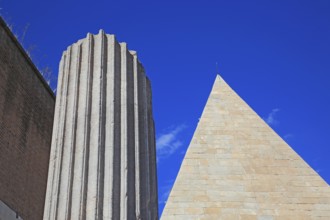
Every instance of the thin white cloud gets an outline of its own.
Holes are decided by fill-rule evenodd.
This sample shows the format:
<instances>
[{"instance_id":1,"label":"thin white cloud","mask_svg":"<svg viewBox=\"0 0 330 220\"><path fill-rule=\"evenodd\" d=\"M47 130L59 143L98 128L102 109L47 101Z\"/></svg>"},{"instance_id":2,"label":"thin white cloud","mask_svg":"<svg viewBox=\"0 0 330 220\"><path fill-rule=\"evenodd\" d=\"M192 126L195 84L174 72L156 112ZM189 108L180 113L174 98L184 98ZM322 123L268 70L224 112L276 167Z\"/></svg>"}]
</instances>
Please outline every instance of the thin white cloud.
<instances>
[{"instance_id":1,"label":"thin white cloud","mask_svg":"<svg viewBox=\"0 0 330 220\"><path fill-rule=\"evenodd\" d=\"M167 201L170 193L174 184L174 179L172 179L168 181L161 187L160 191L159 204L165 204Z\"/></svg>"},{"instance_id":2,"label":"thin white cloud","mask_svg":"<svg viewBox=\"0 0 330 220\"><path fill-rule=\"evenodd\" d=\"M285 135L284 134L283 139L288 140L294 137L294 135L290 133Z\"/></svg>"},{"instance_id":3,"label":"thin white cloud","mask_svg":"<svg viewBox=\"0 0 330 220\"><path fill-rule=\"evenodd\" d=\"M157 158L158 160L161 158L167 157L171 155L177 151L183 144L183 143L179 138L178 136L180 132L181 132L187 127L184 125L180 125L173 128L167 132L162 134L158 137L156 141L157 153Z\"/></svg>"},{"instance_id":4,"label":"thin white cloud","mask_svg":"<svg viewBox=\"0 0 330 220\"><path fill-rule=\"evenodd\" d=\"M171 187L168 187L168 189L165 189L167 190L163 192L160 197L159 202L161 204L162 204L166 203L170 193L171 189Z\"/></svg>"},{"instance_id":5,"label":"thin white cloud","mask_svg":"<svg viewBox=\"0 0 330 220\"><path fill-rule=\"evenodd\" d=\"M265 119L264 117L265 122L269 125L277 125L279 122L276 118L277 111L278 112L281 110L278 108L274 108L268 115Z\"/></svg>"}]
</instances>

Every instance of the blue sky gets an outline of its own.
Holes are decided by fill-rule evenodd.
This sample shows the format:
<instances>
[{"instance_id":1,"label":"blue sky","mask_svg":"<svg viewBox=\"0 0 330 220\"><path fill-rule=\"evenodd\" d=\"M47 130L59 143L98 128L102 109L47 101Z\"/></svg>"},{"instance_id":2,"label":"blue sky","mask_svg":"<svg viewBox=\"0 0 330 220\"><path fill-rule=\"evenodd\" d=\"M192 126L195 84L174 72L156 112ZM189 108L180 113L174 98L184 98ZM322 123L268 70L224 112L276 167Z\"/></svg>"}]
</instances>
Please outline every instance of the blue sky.
<instances>
[{"instance_id":1,"label":"blue sky","mask_svg":"<svg viewBox=\"0 0 330 220\"><path fill-rule=\"evenodd\" d=\"M34 61L40 69L50 68L53 72L51 86L55 87L59 61L63 50L77 40L85 37L87 32L96 33L102 28L108 33L115 34L118 40L127 42L130 49L138 51L138 55L152 81L153 93L153 104L156 127L158 154L158 171L160 210L162 210L204 106L216 75L216 61L222 76L233 89L262 117L269 123L278 134L290 144L295 151L330 184L330 0L245 1L211 1L207 0L183 1L174 0L160 1L100 1L67 1L59 0L55 1L33 0L26 1L0 0L0 13L8 22L24 45L31 53Z\"/></svg>"}]
</instances>

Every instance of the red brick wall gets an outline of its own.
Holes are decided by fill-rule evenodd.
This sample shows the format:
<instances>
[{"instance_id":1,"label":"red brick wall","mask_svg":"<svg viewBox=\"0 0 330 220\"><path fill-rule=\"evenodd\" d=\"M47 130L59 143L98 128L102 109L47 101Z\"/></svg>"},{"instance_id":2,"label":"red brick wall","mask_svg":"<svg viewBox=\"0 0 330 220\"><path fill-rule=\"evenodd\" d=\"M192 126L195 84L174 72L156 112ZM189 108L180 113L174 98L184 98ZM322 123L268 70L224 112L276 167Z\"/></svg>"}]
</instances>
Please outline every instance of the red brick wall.
<instances>
[{"instance_id":1,"label":"red brick wall","mask_svg":"<svg viewBox=\"0 0 330 220\"><path fill-rule=\"evenodd\" d=\"M0 17L0 199L19 214L25 220L35 220L42 219L47 178L49 157L51 141L54 106L55 99L53 94L49 88L40 77L40 74L25 53L5 24Z\"/></svg>"}]
</instances>

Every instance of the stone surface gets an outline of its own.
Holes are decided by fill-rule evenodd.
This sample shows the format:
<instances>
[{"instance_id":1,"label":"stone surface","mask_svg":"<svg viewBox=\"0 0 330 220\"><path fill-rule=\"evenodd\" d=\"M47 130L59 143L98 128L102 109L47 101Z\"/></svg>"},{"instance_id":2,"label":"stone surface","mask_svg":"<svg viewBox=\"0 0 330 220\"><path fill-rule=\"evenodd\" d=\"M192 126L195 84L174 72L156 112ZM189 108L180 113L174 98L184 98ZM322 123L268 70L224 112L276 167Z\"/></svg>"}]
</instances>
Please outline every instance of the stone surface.
<instances>
[{"instance_id":1,"label":"stone surface","mask_svg":"<svg viewBox=\"0 0 330 220\"><path fill-rule=\"evenodd\" d=\"M183 161L178 175L165 207L162 217L163 220L188 219L251 219L255 220L312 219L330 219L330 186L289 146L238 96L226 83L221 77L217 76L203 113Z\"/></svg>"},{"instance_id":2,"label":"stone surface","mask_svg":"<svg viewBox=\"0 0 330 220\"><path fill-rule=\"evenodd\" d=\"M60 66L51 153L44 217L45 220L60 219L157 219L158 215L155 147L154 130L151 101L151 88L143 67L138 60L136 52L128 50L126 44L117 42L114 35L108 35L102 31L97 35L88 34L87 37L70 46L63 54Z\"/></svg>"},{"instance_id":3,"label":"stone surface","mask_svg":"<svg viewBox=\"0 0 330 220\"><path fill-rule=\"evenodd\" d=\"M55 98L53 93L45 81L24 50L4 22L0 17L0 168L0 199L19 214L23 219L42 220L46 186L51 140Z\"/></svg>"},{"instance_id":4,"label":"stone surface","mask_svg":"<svg viewBox=\"0 0 330 220\"><path fill-rule=\"evenodd\" d=\"M0 200L0 219L3 220L22 220L22 219L18 214L17 212L13 210Z\"/></svg>"}]
</instances>

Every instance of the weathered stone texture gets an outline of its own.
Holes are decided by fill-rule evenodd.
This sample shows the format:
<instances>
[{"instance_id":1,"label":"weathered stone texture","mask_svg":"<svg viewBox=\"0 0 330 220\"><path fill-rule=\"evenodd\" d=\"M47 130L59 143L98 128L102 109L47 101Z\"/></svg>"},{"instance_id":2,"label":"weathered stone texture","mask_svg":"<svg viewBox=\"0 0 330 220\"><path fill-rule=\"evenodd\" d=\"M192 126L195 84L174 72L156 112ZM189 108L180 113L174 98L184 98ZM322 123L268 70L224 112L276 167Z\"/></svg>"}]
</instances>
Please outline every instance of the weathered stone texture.
<instances>
[{"instance_id":1,"label":"weathered stone texture","mask_svg":"<svg viewBox=\"0 0 330 220\"><path fill-rule=\"evenodd\" d=\"M108 35L101 31L96 35L88 34L87 37L70 46L63 54L60 66L53 134L46 200L44 215L44 220L59 219L154 219L158 219L155 143L154 134L154 125L152 113L150 84L145 74L144 69L137 58L136 52L128 50L126 43L118 43L113 35Z\"/></svg>"},{"instance_id":2,"label":"weathered stone texture","mask_svg":"<svg viewBox=\"0 0 330 220\"><path fill-rule=\"evenodd\" d=\"M0 19L0 168L0 199L19 214L24 220L35 220L42 219L45 195L52 130L53 114L55 101L53 93L43 79L38 71L1 18Z\"/></svg>"},{"instance_id":3,"label":"weathered stone texture","mask_svg":"<svg viewBox=\"0 0 330 220\"><path fill-rule=\"evenodd\" d=\"M330 188L328 184L249 107L218 75L194 135L184 159L163 213L162 219L224 219L263 220L330 219Z\"/></svg>"}]
</instances>

